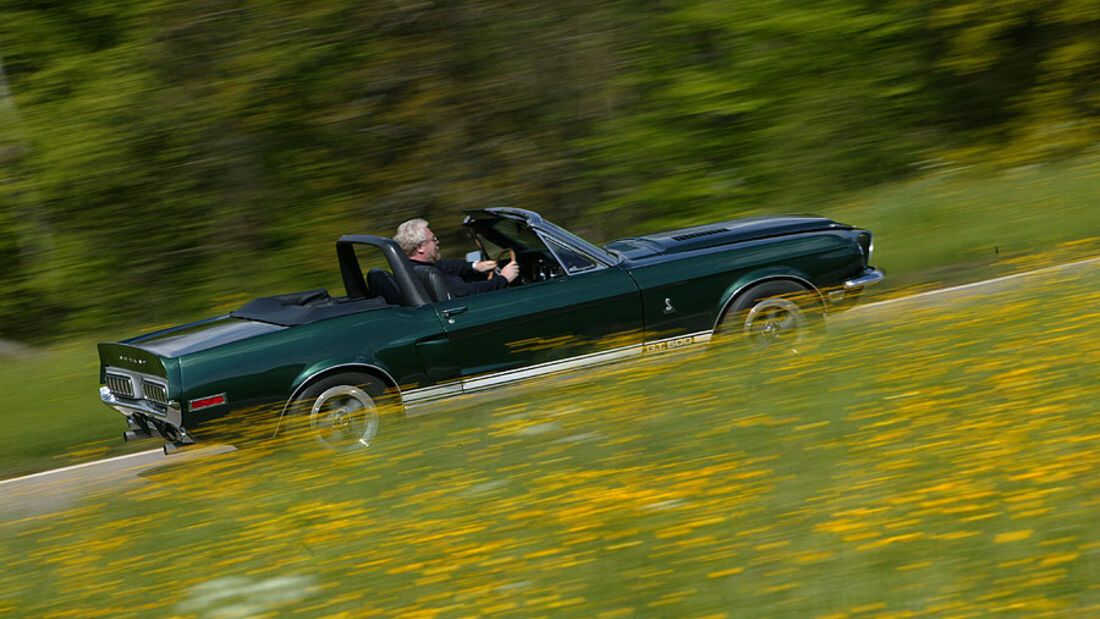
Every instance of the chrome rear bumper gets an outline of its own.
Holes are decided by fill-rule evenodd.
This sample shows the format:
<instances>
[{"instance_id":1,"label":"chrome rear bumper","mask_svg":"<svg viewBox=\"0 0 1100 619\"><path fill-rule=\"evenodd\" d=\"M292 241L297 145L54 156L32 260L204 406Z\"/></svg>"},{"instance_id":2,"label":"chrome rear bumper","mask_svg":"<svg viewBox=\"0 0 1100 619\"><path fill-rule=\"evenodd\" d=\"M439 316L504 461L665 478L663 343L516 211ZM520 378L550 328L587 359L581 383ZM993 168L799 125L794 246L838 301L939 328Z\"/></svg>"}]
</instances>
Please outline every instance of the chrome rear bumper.
<instances>
[{"instance_id":1,"label":"chrome rear bumper","mask_svg":"<svg viewBox=\"0 0 1100 619\"><path fill-rule=\"evenodd\" d=\"M196 441L182 426L182 409L176 401L170 401L163 410L144 400L132 400L117 397L104 385L100 390L101 401L107 406L124 415L131 431L123 435L127 439L158 435L175 443L191 444Z\"/></svg>"}]
</instances>

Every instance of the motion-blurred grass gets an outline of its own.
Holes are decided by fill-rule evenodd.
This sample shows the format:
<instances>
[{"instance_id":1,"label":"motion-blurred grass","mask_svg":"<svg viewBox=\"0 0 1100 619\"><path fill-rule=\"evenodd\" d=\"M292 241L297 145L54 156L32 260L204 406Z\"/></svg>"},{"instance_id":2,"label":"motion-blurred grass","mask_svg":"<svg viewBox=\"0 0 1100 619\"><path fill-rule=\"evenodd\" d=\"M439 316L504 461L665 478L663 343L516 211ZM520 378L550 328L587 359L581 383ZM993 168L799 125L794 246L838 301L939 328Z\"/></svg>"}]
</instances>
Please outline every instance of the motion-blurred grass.
<instances>
[{"instance_id":1,"label":"motion-blurred grass","mask_svg":"<svg viewBox=\"0 0 1100 619\"><path fill-rule=\"evenodd\" d=\"M872 230L875 234L876 263L887 271L889 277L874 293L894 294L900 289L969 282L1023 270L1100 255L1100 155L982 174L969 170L932 173L917 181L878 188L820 210L825 215Z\"/></svg>"},{"instance_id":2,"label":"motion-blurred grass","mask_svg":"<svg viewBox=\"0 0 1100 619\"><path fill-rule=\"evenodd\" d=\"M916 182L886 187L825 208L820 213L876 232L875 263L888 271L885 283L868 291L867 299L902 294L915 288L963 282L1100 254L1100 210L1095 207L1100 191L1100 157L1094 156L1055 164L1022 168L985 177L938 173ZM98 403L95 342L128 336L143 330L137 326L130 332L97 335L62 346L0 358L0 478L155 446L151 443L124 445L119 437L125 428L121 418Z\"/></svg>"},{"instance_id":3,"label":"motion-blurred grass","mask_svg":"<svg viewBox=\"0 0 1100 619\"><path fill-rule=\"evenodd\" d=\"M121 436L126 427L122 416L107 409L99 400L98 379L99 363L94 339L80 339L69 343L45 349L23 349L0 359L0 479L152 447L152 443L123 443Z\"/></svg>"},{"instance_id":4,"label":"motion-blurred grass","mask_svg":"<svg viewBox=\"0 0 1100 619\"><path fill-rule=\"evenodd\" d=\"M1096 573L1100 552L1100 388L1100 272L1030 279L1000 292L948 303L883 306L833 320L831 337L820 349L797 358L754 358L721 348L702 356L676 356L575 379L548 381L538 388L388 424L377 447L352 456L292 444L270 450L267 445L145 474L141 484L93 498L71 511L0 525L0 614L15 616L287 616L742 617L1095 616L1100 610Z\"/></svg>"}]
</instances>

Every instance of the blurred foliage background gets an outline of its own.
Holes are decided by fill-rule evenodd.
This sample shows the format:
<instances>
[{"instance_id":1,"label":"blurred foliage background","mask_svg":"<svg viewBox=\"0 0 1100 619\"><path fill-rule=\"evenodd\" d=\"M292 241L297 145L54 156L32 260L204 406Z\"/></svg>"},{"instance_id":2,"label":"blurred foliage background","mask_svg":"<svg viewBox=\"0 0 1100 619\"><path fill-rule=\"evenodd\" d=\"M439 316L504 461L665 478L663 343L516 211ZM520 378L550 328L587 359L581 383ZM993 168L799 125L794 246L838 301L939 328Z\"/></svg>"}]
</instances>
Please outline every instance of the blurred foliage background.
<instances>
[{"instance_id":1,"label":"blurred foliage background","mask_svg":"<svg viewBox=\"0 0 1100 619\"><path fill-rule=\"evenodd\" d=\"M170 321L241 303L250 295L304 289L333 278L332 242L343 233L389 234L402 219L424 215L455 252L461 209L505 205L531 208L598 241L637 232L764 211L807 211L845 192L947 165L1021 166L1071 154L1096 142L1100 129L1100 6L1091 0L794 1L725 2L710 0L518 3L493 0L266 2L195 0L0 0L0 287L0 337L35 340L122 324Z\"/></svg>"}]
</instances>

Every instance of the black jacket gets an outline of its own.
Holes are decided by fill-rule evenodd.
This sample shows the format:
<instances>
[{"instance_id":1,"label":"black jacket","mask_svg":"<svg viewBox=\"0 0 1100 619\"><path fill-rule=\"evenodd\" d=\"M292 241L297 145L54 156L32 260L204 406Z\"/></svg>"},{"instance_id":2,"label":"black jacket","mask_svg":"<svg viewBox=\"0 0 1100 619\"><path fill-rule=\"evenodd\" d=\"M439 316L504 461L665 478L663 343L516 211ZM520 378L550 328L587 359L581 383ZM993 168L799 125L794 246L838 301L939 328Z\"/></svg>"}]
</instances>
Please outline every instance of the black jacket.
<instances>
[{"instance_id":1,"label":"black jacket","mask_svg":"<svg viewBox=\"0 0 1100 619\"><path fill-rule=\"evenodd\" d=\"M476 271L470 263L461 259L443 259L434 263L430 263L412 260L414 265L426 265L433 266L443 273L446 284L453 297L461 297L506 288L509 282L503 277L494 277L490 279L484 279L487 274Z\"/></svg>"}]
</instances>

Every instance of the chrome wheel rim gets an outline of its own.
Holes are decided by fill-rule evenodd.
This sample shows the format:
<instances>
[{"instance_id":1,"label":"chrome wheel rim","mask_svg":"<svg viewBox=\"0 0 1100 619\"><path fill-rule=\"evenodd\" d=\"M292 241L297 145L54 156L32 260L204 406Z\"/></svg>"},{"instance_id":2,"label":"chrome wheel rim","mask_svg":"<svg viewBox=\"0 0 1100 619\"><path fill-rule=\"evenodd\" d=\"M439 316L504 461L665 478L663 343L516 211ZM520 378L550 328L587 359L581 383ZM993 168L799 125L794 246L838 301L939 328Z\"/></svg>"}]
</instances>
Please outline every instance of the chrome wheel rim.
<instances>
[{"instance_id":1,"label":"chrome wheel rim","mask_svg":"<svg viewBox=\"0 0 1100 619\"><path fill-rule=\"evenodd\" d=\"M369 446L377 434L380 422L377 406L372 398L359 388L348 385L339 385L326 390L315 400L310 413L310 429L315 439L326 447L336 449L350 449Z\"/></svg>"},{"instance_id":2,"label":"chrome wheel rim","mask_svg":"<svg viewBox=\"0 0 1100 619\"><path fill-rule=\"evenodd\" d=\"M806 339L808 322L804 313L797 303L785 298L772 298L763 300L752 307L746 315L743 332L752 347L757 350L789 350L796 353Z\"/></svg>"}]
</instances>

